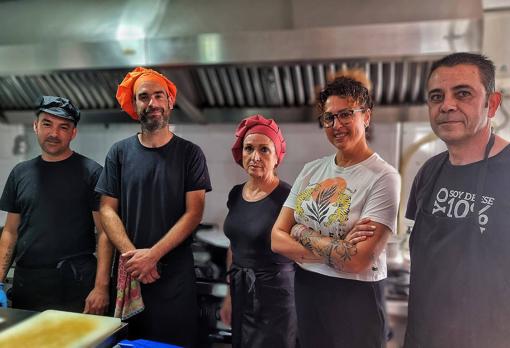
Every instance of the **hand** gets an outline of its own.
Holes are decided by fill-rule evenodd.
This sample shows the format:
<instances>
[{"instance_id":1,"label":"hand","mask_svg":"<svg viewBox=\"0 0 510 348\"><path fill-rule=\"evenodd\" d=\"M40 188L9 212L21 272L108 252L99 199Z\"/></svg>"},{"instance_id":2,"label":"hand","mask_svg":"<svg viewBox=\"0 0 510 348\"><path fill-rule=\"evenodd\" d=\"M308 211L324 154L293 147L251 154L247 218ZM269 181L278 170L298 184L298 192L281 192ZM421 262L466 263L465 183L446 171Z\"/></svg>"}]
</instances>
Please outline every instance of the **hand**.
<instances>
[{"instance_id":1,"label":"hand","mask_svg":"<svg viewBox=\"0 0 510 348\"><path fill-rule=\"evenodd\" d=\"M299 241L304 231L308 230L308 227L302 224L296 223L291 229L290 234L293 239Z\"/></svg>"},{"instance_id":2,"label":"hand","mask_svg":"<svg viewBox=\"0 0 510 348\"><path fill-rule=\"evenodd\" d=\"M348 232L344 239L344 241L354 245L369 238L373 236L376 226L369 223L373 222L368 218L363 218L355 223L354 227Z\"/></svg>"},{"instance_id":3,"label":"hand","mask_svg":"<svg viewBox=\"0 0 510 348\"><path fill-rule=\"evenodd\" d=\"M85 301L85 307L83 313L88 314L92 314L101 315L106 313L108 307L109 301L109 294L108 287L99 287L95 286L92 290L87 297Z\"/></svg>"},{"instance_id":4,"label":"hand","mask_svg":"<svg viewBox=\"0 0 510 348\"><path fill-rule=\"evenodd\" d=\"M157 270L157 265L158 259L152 254L150 249L137 249L126 252L120 256L129 260L126 263L126 271L134 278L145 284L151 283L155 281L160 278L159 272Z\"/></svg>"},{"instance_id":5,"label":"hand","mask_svg":"<svg viewBox=\"0 0 510 348\"><path fill-rule=\"evenodd\" d=\"M229 326L231 326L231 316L232 310L231 297L229 293L225 298L222 304L222 306L220 310L220 315L221 321L225 324Z\"/></svg>"},{"instance_id":6,"label":"hand","mask_svg":"<svg viewBox=\"0 0 510 348\"><path fill-rule=\"evenodd\" d=\"M2 307L7 308L8 306L7 297L5 292L3 288L4 286L4 284L0 282L0 307Z\"/></svg>"},{"instance_id":7,"label":"hand","mask_svg":"<svg viewBox=\"0 0 510 348\"><path fill-rule=\"evenodd\" d=\"M151 270L149 274L145 276L139 277L139 279L138 279L141 283L146 284L152 283L159 279L160 277L160 275L157 269L157 265L155 268Z\"/></svg>"}]
</instances>

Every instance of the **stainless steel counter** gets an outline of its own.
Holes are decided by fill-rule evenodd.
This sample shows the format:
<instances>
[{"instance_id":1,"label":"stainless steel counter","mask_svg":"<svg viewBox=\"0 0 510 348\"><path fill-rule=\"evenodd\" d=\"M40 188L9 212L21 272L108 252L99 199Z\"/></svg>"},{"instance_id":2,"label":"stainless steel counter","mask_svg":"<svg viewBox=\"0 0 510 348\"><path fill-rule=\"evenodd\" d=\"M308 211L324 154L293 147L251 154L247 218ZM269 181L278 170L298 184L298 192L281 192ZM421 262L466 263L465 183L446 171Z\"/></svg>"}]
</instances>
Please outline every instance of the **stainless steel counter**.
<instances>
[{"instance_id":1,"label":"stainless steel counter","mask_svg":"<svg viewBox=\"0 0 510 348\"><path fill-rule=\"evenodd\" d=\"M0 308L0 332L36 314L39 312L34 311L22 310L18 309L6 308Z\"/></svg>"}]
</instances>

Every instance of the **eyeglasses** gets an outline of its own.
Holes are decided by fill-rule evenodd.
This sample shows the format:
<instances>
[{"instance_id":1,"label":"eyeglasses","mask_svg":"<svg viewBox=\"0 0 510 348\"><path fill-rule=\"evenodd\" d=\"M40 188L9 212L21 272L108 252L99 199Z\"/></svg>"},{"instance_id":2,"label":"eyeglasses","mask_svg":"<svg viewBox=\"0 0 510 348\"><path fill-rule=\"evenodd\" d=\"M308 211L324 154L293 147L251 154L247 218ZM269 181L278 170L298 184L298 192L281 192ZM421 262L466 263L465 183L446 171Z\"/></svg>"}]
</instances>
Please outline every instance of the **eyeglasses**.
<instances>
[{"instance_id":1,"label":"eyeglasses","mask_svg":"<svg viewBox=\"0 0 510 348\"><path fill-rule=\"evenodd\" d=\"M346 109L342 110L335 114L328 112L323 113L318 119L323 128L329 128L333 126L336 118L341 124L345 125L349 124L352 120L353 117L356 112L365 112L368 108L360 108L356 109Z\"/></svg>"}]
</instances>

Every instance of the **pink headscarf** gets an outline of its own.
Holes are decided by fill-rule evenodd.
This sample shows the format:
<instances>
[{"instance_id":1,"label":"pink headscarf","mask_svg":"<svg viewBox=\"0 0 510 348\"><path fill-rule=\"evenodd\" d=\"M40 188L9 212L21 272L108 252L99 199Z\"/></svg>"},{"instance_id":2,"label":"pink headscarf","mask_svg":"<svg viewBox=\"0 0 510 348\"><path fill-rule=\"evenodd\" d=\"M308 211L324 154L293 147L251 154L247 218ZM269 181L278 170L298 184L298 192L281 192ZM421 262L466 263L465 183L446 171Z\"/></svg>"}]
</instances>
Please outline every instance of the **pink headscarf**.
<instances>
[{"instance_id":1,"label":"pink headscarf","mask_svg":"<svg viewBox=\"0 0 510 348\"><path fill-rule=\"evenodd\" d=\"M280 128L273 119L267 119L263 116L258 114L247 117L238 125L235 135L236 139L232 148L232 152L235 162L242 166L243 140L247 135L256 133L265 135L271 139L274 144L279 165L282 161L286 151L286 143Z\"/></svg>"}]
</instances>

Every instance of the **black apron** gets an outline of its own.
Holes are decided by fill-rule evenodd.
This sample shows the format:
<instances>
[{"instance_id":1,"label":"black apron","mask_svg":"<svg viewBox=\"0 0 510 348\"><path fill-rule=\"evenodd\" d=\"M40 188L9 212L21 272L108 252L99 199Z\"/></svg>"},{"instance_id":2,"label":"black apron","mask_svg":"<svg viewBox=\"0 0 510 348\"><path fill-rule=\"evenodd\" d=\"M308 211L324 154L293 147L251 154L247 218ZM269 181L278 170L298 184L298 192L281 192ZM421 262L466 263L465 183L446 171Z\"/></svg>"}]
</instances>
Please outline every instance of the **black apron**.
<instances>
[{"instance_id":1,"label":"black apron","mask_svg":"<svg viewBox=\"0 0 510 348\"><path fill-rule=\"evenodd\" d=\"M233 263L229 272L230 276L230 288L232 300L232 348L260 348L265 347L294 348L296 344L297 332L297 320L294 305L294 277L295 271L293 263L279 264L254 268L242 267Z\"/></svg>"},{"instance_id":2,"label":"black apron","mask_svg":"<svg viewBox=\"0 0 510 348\"><path fill-rule=\"evenodd\" d=\"M193 255L190 247L181 245L164 256L158 264L158 270L161 278L150 284L141 284L141 292L145 307L143 311L127 320L128 324L128 339L147 339L189 348L197 346L198 326L198 307Z\"/></svg>"},{"instance_id":3,"label":"black apron","mask_svg":"<svg viewBox=\"0 0 510 348\"><path fill-rule=\"evenodd\" d=\"M81 255L61 260L53 267L49 267L35 268L25 267L21 264L16 265L14 273L12 292L12 307L14 308L38 311L50 309L76 312L80 313L84 310L86 298L94 287L97 264L96 258L91 254L86 255Z\"/></svg>"},{"instance_id":4,"label":"black apron","mask_svg":"<svg viewBox=\"0 0 510 348\"><path fill-rule=\"evenodd\" d=\"M480 200L488 169L488 156L494 142L493 133L485 149L484 162L478 174L473 212L463 219L453 219L445 217L435 216L425 211L423 206L430 202L435 183L443 166L448 159L447 153L432 171L427 182L417 196L418 213L410 240L411 256L411 276L408 321L405 343L405 348L479 348L488 347L493 348L510 346L510 339L506 338L510 332L510 290L509 273L505 268L510 265L509 240L510 231L500 231L492 230L487 233L481 233L479 222Z\"/></svg>"}]
</instances>

